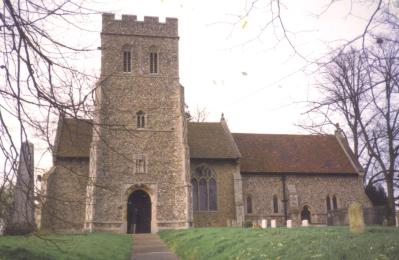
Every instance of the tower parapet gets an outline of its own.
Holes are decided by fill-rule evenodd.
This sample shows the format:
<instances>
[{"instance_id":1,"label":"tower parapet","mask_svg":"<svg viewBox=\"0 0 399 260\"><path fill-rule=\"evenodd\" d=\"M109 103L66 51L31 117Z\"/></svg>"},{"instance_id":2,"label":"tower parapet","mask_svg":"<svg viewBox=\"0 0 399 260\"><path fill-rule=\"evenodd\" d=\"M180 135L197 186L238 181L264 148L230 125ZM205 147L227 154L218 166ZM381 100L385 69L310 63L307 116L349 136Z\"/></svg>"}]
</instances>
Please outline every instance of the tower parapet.
<instances>
[{"instance_id":1,"label":"tower parapet","mask_svg":"<svg viewBox=\"0 0 399 260\"><path fill-rule=\"evenodd\" d=\"M115 19L115 14L109 13L103 13L102 18L102 34L112 34L135 35L149 36L164 37L178 37L178 20L175 18L166 18L165 23L160 22L158 17L145 16L143 21L138 21L136 15L122 15L122 19Z\"/></svg>"}]
</instances>

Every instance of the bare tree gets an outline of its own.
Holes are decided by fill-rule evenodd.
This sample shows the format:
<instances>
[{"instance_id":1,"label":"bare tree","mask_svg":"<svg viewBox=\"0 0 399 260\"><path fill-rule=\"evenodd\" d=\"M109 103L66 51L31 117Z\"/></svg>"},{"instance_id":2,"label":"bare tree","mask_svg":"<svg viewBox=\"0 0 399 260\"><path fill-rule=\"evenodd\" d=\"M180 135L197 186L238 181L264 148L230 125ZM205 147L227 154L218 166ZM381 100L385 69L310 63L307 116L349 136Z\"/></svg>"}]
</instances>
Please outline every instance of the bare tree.
<instances>
[{"instance_id":1,"label":"bare tree","mask_svg":"<svg viewBox=\"0 0 399 260\"><path fill-rule=\"evenodd\" d=\"M72 58L89 49L68 45L54 29L66 25L74 24L74 18L93 13L82 6L81 1L67 0L46 1L48 0L37 1L25 0L17 1L3 0L0 11L0 79L2 83L0 87L0 157L1 164L0 175L0 198L5 198L8 188L15 180L18 165L20 144L33 136L46 143L48 150L52 152L52 145L54 122L58 115L65 114L74 117L87 117L90 107L91 91L89 87L94 79L71 63Z\"/></svg>"},{"instance_id":2,"label":"bare tree","mask_svg":"<svg viewBox=\"0 0 399 260\"><path fill-rule=\"evenodd\" d=\"M340 52L334 56L321 67L321 77L318 87L323 96L320 100L311 102L310 117L320 119L305 127L320 129L339 120L344 122L347 127L349 138L352 142L354 152L365 168L365 182L371 185L377 182L384 182L388 197L388 224L395 225L395 186L398 181L399 159L399 79L399 48L395 41L385 42L378 37L378 45L359 50L352 48L348 51Z\"/></svg>"},{"instance_id":3,"label":"bare tree","mask_svg":"<svg viewBox=\"0 0 399 260\"><path fill-rule=\"evenodd\" d=\"M195 122L204 122L207 120L209 113L206 109L205 107L201 108L198 105L193 113L189 111L188 107L186 105L186 116L188 120L188 121Z\"/></svg>"}]
</instances>

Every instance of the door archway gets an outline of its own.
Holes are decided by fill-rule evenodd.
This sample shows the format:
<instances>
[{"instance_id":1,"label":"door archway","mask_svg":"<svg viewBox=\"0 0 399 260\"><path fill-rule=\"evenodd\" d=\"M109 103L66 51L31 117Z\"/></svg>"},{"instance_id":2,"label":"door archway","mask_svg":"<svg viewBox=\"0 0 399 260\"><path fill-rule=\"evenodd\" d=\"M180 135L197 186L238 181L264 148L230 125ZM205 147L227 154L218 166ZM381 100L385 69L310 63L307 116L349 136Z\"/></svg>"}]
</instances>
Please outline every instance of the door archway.
<instances>
[{"instance_id":1,"label":"door archway","mask_svg":"<svg viewBox=\"0 0 399 260\"><path fill-rule=\"evenodd\" d=\"M145 191L141 190L137 190L132 192L129 197L127 203L127 233L151 233L151 200L149 195Z\"/></svg>"},{"instance_id":2,"label":"door archway","mask_svg":"<svg viewBox=\"0 0 399 260\"><path fill-rule=\"evenodd\" d=\"M301 213L301 220L306 220L304 219L308 220L309 223L311 223L311 214L310 207L306 205L305 205L302 210Z\"/></svg>"}]
</instances>

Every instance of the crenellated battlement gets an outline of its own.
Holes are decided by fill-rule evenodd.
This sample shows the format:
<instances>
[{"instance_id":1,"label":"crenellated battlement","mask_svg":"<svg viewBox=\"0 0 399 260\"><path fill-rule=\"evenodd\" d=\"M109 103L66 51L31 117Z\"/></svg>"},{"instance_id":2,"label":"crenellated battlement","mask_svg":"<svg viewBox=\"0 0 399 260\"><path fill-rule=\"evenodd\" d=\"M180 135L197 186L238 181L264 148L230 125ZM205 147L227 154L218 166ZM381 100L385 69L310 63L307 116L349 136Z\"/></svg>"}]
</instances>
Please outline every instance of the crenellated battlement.
<instances>
[{"instance_id":1,"label":"crenellated battlement","mask_svg":"<svg viewBox=\"0 0 399 260\"><path fill-rule=\"evenodd\" d=\"M102 33L107 34L123 34L130 35L128 34L148 36L167 37L178 37L178 20L175 18L166 18L164 23L160 22L158 17L145 16L143 21L138 21L136 15L122 15L122 19L115 19L115 14L109 13L103 13L102 18Z\"/></svg>"}]
</instances>

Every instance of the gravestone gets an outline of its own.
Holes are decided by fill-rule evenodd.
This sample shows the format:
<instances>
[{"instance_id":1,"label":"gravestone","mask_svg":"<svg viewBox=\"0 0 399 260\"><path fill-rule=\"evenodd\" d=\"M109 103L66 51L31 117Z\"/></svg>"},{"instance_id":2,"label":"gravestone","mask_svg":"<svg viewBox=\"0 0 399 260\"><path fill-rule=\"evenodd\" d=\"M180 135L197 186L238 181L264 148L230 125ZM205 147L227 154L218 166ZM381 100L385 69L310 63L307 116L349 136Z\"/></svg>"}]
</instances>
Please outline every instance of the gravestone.
<instances>
[{"instance_id":1,"label":"gravestone","mask_svg":"<svg viewBox=\"0 0 399 260\"><path fill-rule=\"evenodd\" d=\"M276 221L277 220L273 219L271 221L271 228L276 228Z\"/></svg>"},{"instance_id":2,"label":"gravestone","mask_svg":"<svg viewBox=\"0 0 399 260\"><path fill-rule=\"evenodd\" d=\"M361 204L357 202L352 202L354 203L351 203L348 210L349 220L349 224L350 232L355 234L364 232L365 227L364 220L362 205Z\"/></svg>"},{"instance_id":3,"label":"gravestone","mask_svg":"<svg viewBox=\"0 0 399 260\"><path fill-rule=\"evenodd\" d=\"M264 229L267 228L267 219L262 219L261 227Z\"/></svg>"},{"instance_id":4,"label":"gravestone","mask_svg":"<svg viewBox=\"0 0 399 260\"><path fill-rule=\"evenodd\" d=\"M292 220L287 220L287 228L292 228Z\"/></svg>"},{"instance_id":5,"label":"gravestone","mask_svg":"<svg viewBox=\"0 0 399 260\"><path fill-rule=\"evenodd\" d=\"M309 225L309 221L307 219L303 219L305 220L302 220L302 226L304 227L308 227Z\"/></svg>"},{"instance_id":6,"label":"gravestone","mask_svg":"<svg viewBox=\"0 0 399 260\"><path fill-rule=\"evenodd\" d=\"M34 170L33 143L25 142L21 144L20 160L17 172L15 189L12 207L11 208L7 219L5 233L8 234L25 234L33 232L36 228L34 216Z\"/></svg>"}]
</instances>

